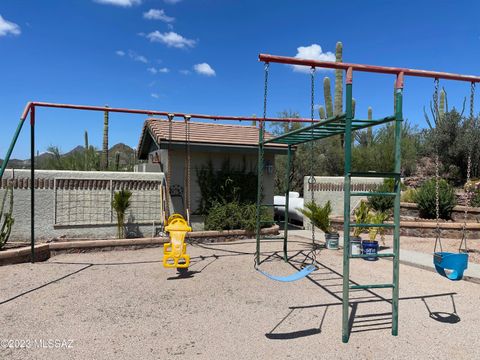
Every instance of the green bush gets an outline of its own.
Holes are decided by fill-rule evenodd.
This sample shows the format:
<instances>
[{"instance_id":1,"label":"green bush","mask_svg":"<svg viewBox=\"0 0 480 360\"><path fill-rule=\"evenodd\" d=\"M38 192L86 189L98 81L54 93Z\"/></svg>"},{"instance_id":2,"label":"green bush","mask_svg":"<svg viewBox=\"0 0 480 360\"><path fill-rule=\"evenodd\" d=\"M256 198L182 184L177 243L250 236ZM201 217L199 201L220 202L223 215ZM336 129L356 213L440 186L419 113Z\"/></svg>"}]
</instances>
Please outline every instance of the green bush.
<instances>
[{"instance_id":1,"label":"green bush","mask_svg":"<svg viewBox=\"0 0 480 360\"><path fill-rule=\"evenodd\" d=\"M473 207L480 207L480 190L476 190L471 196L470 203L469 205Z\"/></svg>"},{"instance_id":2,"label":"green bush","mask_svg":"<svg viewBox=\"0 0 480 360\"><path fill-rule=\"evenodd\" d=\"M421 218L432 219L436 218L436 184L434 179L431 179L423 184L418 190L414 200L418 205ZM440 218L446 220L450 219L453 208L456 204L454 189L447 181L441 179L439 182L439 212Z\"/></svg>"},{"instance_id":3,"label":"green bush","mask_svg":"<svg viewBox=\"0 0 480 360\"><path fill-rule=\"evenodd\" d=\"M412 188L408 188L408 189L401 193L401 202L411 203L415 203L415 198L417 191L416 189Z\"/></svg>"},{"instance_id":4,"label":"green bush","mask_svg":"<svg viewBox=\"0 0 480 360\"><path fill-rule=\"evenodd\" d=\"M240 204L239 202L233 201L234 202L222 203L216 203L212 206L207 215L205 221L205 230L228 230L241 229L249 231L254 231L256 228L256 204ZM267 227L273 225L273 219L266 208L262 208L261 213L261 227Z\"/></svg>"},{"instance_id":5,"label":"green bush","mask_svg":"<svg viewBox=\"0 0 480 360\"><path fill-rule=\"evenodd\" d=\"M368 196L368 202L369 206L376 212L385 213L389 213L393 209L394 205L394 197L390 196ZM372 192L394 192L395 184L395 179L389 178L384 180L383 184L377 187L378 188ZM401 188L404 188L403 184L401 184Z\"/></svg>"},{"instance_id":6,"label":"green bush","mask_svg":"<svg viewBox=\"0 0 480 360\"><path fill-rule=\"evenodd\" d=\"M247 165L245 159L242 166L237 169L232 167L229 161L224 161L220 169L215 169L211 162L196 169L197 180L200 191L200 201L197 213L204 215L209 213L209 211L216 203L231 203L235 202L248 204L256 202L257 190L257 178L256 173L251 170L247 170Z\"/></svg>"}]
</instances>

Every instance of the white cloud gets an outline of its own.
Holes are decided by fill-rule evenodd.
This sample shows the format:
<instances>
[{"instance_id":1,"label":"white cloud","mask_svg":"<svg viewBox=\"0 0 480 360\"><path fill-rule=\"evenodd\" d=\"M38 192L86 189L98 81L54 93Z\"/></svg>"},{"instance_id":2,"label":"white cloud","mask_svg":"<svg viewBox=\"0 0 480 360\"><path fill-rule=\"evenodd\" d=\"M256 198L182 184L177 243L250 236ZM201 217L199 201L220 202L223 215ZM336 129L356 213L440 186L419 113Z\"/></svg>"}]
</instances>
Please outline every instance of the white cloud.
<instances>
[{"instance_id":1,"label":"white cloud","mask_svg":"<svg viewBox=\"0 0 480 360\"><path fill-rule=\"evenodd\" d=\"M196 42L195 40L185 38L181 35L171 31L165 33L161 33L157 30L146 35L147 38L152 42L159 42L164 44L168 46L168 47L181 48L194 47Z\"/></svg>"},{"instance_id":2,"label":"white cloud","mask_svg":"<svg viewBox=\"0 0 480 360\"><path fill-rule=\"evenodd\" d=\"M5 36L9 34L16 35L20 35L21 31L20 26L12 22L5 20L0 14L0 36Z\"/></svg>"},{"instance_id":3,"label":"white cloud","mask_svg":"<svg viewBox=\"0 0 480 360\"><path fill-rule=\"evenodd\" d=\"M176 4L182 1L183 0L164 0L165 3L174 5L175 4Z\"/></svg>"},{"instance_id":4,"label":"white cloud","mask_svg":"<svg viewBox=\"0 0 480 360\"><path fill-rule=\"evenodd\" d=\"M214 69L207 63L202 63L194 65L194 70L199 74L205 75L208 76L215 76L216 74Z\"/></svg>"},{"instance_id":5,"label":"white cloud","mask_svg":"<svg viewBox=\"0 0 480 360\"><path fill-rule=\"evenodd\" d=\"M191 72L189 70L183 69L185 70L179 70L179 74L180 73L183 75L189 75Z\"/></svg>"},{"instance_id":6,"label":"white cloud","mask_svg":"<svg viewBox=\"0 0 480 360\"><path fill-rule=\"evenodd\" d=\"M305 47L301 46L297 48L297 53L294 58L323 61L335 61L335 54L331 52L323 52L321 46L317 44L313 44ZM293 70L297 72L310 73L310 67L306 66L293 65Z\"/></svg>"},{"instance_id":7,"label":"white cloud","mask_svg":"<svg viewBox=\"0 0 480 360\"><path fill-rule=\"evenodd\" d=\"M151 9L147 12L143 13L143 17L146 19L153 20L159 20L168 23L175 21L174 17L167 16L164 10L162 9Z\"/></svg>"},{"instance_id":8,"label":"white cloud","mask_svg":"<svg viewBox=\"0 0 480 360\"><path fill-rule=\"evenodd\" d=\"M147 67L147 71L153 74L162 73L168 73L170 70L167 68L166 67L160 68L149 67L148 69Z\"/></svg>"},{"instance_id":9,"label":"white cloud","mask_svg":"<svg viewBox=\"0 0 480 360\"><path fill-rule=\"evenodd\" d=\"M126 53L125 52L121 50L117 50L115 53L117 53L115 54L122 57L125 56Z\"/></svg>"},{"instance_id":10,"label":"white cloud","mask_svg":"<svg viewBox=\"0 0 480 360\"><path fill-rule=\"evenodd\" d=\"M151 93L151 97L156 99L160 98L160 95L156 93Z\"/></svg>"},{"instance_id":11,"label":"white cloud","mask_svg":"<svg viewBox=\"0 0 480 360\"><path fill-rule=\"evenodd\" d=\"M100 4L112 5L124 7L130 7L134 5L140 5L142 2L142 0L93 0L96 2Z\"/></svg>"},{"instance_id":12,"label":"white cloud","mask_svg":"<svg viewBox=\"0 0 480 360\"><path fill-rule=\"evenodd\" d=\"M148 63L148 59L144 56L140 55L135 52L131 50L129 50L128 54L129 56L132 60L144 63Z\"/></svg>"}]
</instances>

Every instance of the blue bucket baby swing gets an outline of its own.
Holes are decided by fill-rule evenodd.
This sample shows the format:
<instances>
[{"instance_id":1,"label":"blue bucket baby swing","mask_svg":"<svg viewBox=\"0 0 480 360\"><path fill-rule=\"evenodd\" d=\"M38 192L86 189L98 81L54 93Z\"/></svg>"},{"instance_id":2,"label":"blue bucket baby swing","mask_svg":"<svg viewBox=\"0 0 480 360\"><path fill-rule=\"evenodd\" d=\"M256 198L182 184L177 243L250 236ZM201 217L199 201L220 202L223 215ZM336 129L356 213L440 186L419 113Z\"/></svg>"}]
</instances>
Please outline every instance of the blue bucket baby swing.
<instances>
[{"instance_id":1,"label":"blue bucket baby swing","mask_svg":"<svg viewBox=\"0 0 480 360\"><path fill-rule=\"evenodd\" d=\"M438 145L435 160L435 166L436 172L435 176L436 210L436 237L434 249L433 262L437 273L446 278L453 281L457 281L462 279L465 271L468 266L468 255L466 229L466 223L468 212L469 201L467 196L467 203L465 208L464 219L462 230L462 239L457 253L443 251L440 232L439 218L440 220L439 201L440 194L439 187L439 166ZM474 122L474 98L475 84L472 82L470 96L470 127L473 128ZM438 102L438 79L435 79L435 87L434 98L436 113L436 120L439 119ZM471 170L471 148L469 148L467 162L467 184L469 183Z\"/></svg>"}]
</instances>

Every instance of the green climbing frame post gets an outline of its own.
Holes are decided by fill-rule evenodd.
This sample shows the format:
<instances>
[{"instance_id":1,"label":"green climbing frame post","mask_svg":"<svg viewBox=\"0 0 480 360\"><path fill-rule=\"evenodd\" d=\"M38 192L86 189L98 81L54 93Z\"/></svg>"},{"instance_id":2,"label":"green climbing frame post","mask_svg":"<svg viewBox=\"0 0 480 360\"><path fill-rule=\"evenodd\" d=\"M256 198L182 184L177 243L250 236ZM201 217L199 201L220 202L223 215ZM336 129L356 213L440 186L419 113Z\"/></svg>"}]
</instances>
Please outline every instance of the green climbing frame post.
<instances>
[{"instance_id":1,"label":"green climbing frame post","mask_svg":"<svg viewBox=\"0 0 480 360\"><path fill-rule=\"evenodd\" d=\"M349 264L350 246L350 186L351 179L350 175L351 169L351 129L353 116L352 101L352 84L347 75L346 94L346 112L344 144L345 148L344 153L345 160L344 164L344 236L343 259L343 284L342 307L342 340L345 344L349 339L349 284L349 272L350 268Z\"/></svg>"},{"instance_id":2,"label":"green climbing frame post","mask_svg":"<svg viewBox=\"0 0 480 360\"><path fill-rule=\"evenodd\" d=\"M289 213L289 204L290 182L291 156L292 148L291 150L291 145L288 146L287 155L286 173L285 186L285 196L284 219L284 243L283 248L284 256L284 260L288 262L288 257L287 253L288 249L288 235Z\"/></svg>"},{"instance_id":3,"label":"green climbing frame post","mask_svg":"<svg viewBox=\"0 0 480 360\"><path fill-rule=\"evenodd\" d=\"M400 208L401 186L400 176L395 178L395 186L394 191L396 195L394 202L394 226L395 224L393 235L393 252L395 256L393 259L393 280L392 309L392 335L397 336L398 334L398 313L399 291L399 277L400 245ZM403 116L403 74L398 74L397 79L395 97L395 118L395 159L394 172L399 175L401 171L401 139Z\"/></svg>"}]
</instances>

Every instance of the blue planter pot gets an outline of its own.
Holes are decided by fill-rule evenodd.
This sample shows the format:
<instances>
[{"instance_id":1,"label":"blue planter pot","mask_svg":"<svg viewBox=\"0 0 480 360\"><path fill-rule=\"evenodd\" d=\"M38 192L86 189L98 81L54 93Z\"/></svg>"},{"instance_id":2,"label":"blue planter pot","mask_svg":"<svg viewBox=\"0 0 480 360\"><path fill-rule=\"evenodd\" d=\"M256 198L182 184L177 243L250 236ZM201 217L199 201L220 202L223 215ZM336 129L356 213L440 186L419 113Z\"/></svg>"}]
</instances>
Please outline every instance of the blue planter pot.
<instances>
[{"instance_id":1,"label":"blue planter pot","mask_svg":"<svg viewBox=\"0 0 480 360\"><path fill-rule=\"evenodd\" d=\"M368 255L373 255L371 256L365 257L364 260L370 261L374 261L378 260L378 256L375 256L377 255L379 246L378 241L371 241L366 240L362 241L362 250L363 254Z\"/></svg>"}]
</instances>

